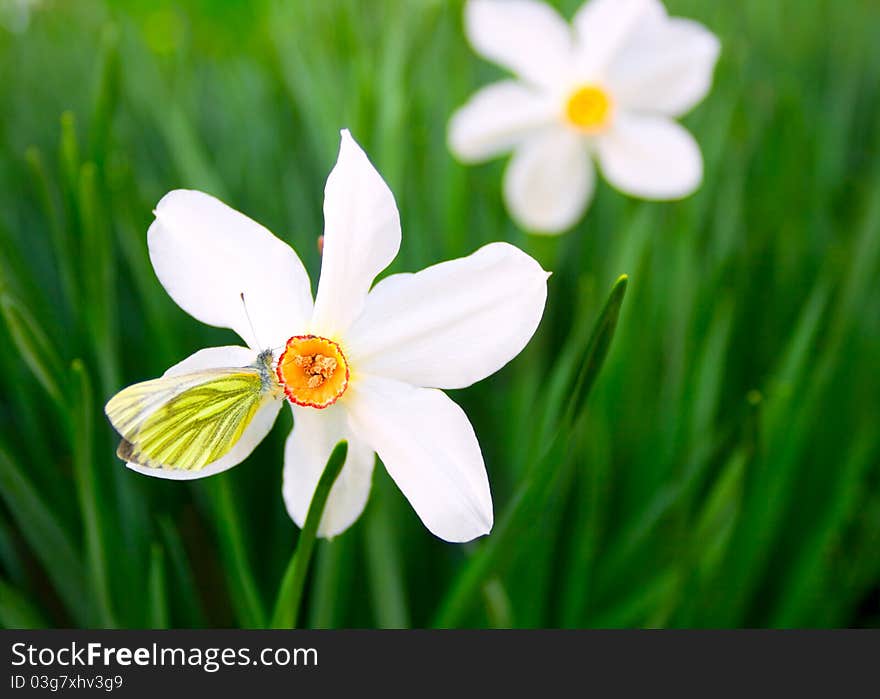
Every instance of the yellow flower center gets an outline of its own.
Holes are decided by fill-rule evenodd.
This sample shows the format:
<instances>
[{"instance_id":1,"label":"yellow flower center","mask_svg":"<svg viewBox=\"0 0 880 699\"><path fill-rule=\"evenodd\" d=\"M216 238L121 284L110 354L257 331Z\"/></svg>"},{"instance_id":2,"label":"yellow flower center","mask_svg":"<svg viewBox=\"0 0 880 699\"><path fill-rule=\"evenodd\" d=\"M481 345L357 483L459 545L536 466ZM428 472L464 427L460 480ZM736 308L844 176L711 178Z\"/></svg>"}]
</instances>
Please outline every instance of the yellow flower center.
<instances>
[{"instance_id":1,"label":"yellow flower center","mask_svg":"<svg viewBox=\"0 0 880 699\"><path fill-rule=\"evenodd\" d=\"M311 335L293 336L288 340L284 351L279 358L276 369L276 374L288 399L298 405L319 408L325 408L333 404L347 389L349 377L349 367L340 347L337 343L322 337Z\"/></svg>"},{"instance_id":2,"label":"yellow flower center","mask_svg":"<svg viewBox=\"0 0 880 699\"><path fill-rule=\"evenodd\" d=\"M580 130L590 133L596 133L602 130L609 124L612 108L612 103L608 94L600 87L596 85L585 85L574 91L570 96L566 105L566 117L571 124Z\"/></svg>"}]
</instances>

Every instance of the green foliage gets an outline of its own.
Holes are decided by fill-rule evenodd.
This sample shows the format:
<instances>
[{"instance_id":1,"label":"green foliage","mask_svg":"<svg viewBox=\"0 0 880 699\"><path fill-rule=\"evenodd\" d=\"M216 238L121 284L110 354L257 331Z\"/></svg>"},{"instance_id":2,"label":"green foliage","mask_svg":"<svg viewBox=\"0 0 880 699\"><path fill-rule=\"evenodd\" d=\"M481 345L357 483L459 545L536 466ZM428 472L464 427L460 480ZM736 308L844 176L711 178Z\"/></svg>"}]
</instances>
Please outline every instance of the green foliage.
<instances>
[{"instance_id":1,"label":"green foliage","mask_svg":"<svg viewBox=\"0 0 880 699\"><path fill-rule=\"evenodd\" d=\"M243 465L210 479L185 483L146 478L122 467L100 406L121 386L156 376L197 348L234 342L232 333L202 326L171 303L149 266L145 240L152 209L164 192L177 187L202 188L250 215L294 246L316 279L323 185L338 148L338 128L349 127L391 186L400 207L405 239L392 271L412 271L501 239L520 245L553 272L545 320L527 350L494 377L452 395L471 417L489 469L498 525L488 538L463 546L440 543L428 533L380 467L365 515L346 534L317 544L298 619L311 626L880 626L880 182L880 6L871 0L701 2L668 0L669 13L696 18L722 38L722 56L710 96L685 119L704 151L706 177L698 194L677 203L636 202L602 184L584 220L563 238L530 238L516 228L501 204L502 161L469 168L454 161L444 142L448 117L477 88L503 74L471 52L461 30L461 2L376 0L209 2L83 0L35 3L28 26L0 21L0 533L0 622L3 626L214 627L267 625L299 532L286 514L280 492L283 445L291 419L284 413L272 434ZM625 304L616 278L629 275ZM558 2L569 16L580 0Z\"/></svg>"}]
</instances>

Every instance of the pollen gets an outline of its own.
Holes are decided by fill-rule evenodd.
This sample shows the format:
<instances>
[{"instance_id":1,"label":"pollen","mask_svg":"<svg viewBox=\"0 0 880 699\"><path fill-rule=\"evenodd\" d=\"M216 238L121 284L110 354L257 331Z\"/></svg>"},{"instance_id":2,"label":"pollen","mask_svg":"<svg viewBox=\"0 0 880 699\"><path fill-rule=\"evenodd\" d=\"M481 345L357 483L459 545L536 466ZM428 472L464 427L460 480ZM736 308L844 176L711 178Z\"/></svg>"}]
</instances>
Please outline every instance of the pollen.
<instances>
[{"instance_id":1,"label":"pollen","mask_svg":"<svg viewBox=\"0 0 880 699\"><path fill-rule=\"evenodd\" d=\"M340 346L331 340L313 335L292 336L287 342L285 349L279 358L276 368L276 374L288 400L298 405L321 409L332 405L347 389L349 377L349 367Z\"/></svg>"},{"instance_id":2,"label":"pollen","mask_svg":"<svg viewBox=\"0 0 880 699\"><path fill-rule=\"evenodd\" d=\"M585 85L572 92L566 104L565 115L569 123L579 130L591 134L599 133L607 127L610 121L612 109L612 100L606 91L597 85Z\"/></svg>"}]
</instances>

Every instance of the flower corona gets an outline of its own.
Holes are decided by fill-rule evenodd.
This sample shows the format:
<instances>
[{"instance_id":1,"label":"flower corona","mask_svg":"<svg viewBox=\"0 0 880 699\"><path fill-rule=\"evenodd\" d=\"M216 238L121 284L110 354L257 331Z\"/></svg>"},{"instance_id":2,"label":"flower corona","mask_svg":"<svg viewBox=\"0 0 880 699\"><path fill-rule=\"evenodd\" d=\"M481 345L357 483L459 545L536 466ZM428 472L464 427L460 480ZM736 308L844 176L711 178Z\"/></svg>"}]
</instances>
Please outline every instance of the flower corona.
<instances>
[{"instance_id":1,"label":"flower corona","mask_svg":"<svg viewBox=\"0 0 880 699\"><path fill-rule=\"evenodd\" d=\"M298 405L321 409L329 407L341 397L348 386L350 375L348 363L339 345L334 341L314 335L298 335L290 338L277 363L276 375L288 399Z\"/></svg>"}]
</instances>

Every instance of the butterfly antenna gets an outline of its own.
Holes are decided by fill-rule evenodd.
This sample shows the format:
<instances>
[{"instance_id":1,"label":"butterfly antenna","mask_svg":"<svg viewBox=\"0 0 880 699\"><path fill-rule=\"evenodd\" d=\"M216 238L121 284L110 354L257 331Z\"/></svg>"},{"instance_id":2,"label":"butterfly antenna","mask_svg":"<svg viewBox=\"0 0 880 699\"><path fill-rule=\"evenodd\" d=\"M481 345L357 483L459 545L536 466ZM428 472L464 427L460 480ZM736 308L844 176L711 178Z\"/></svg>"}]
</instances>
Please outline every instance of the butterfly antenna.
<instances>
[{"instance_id":1,"label":"butterfly antenna","mask_svg":"<svg viewBox=\"0 0 880 699\"><path fill-rule=\"evenodd\" d=\"M262 351L263 346L262 344L257 336L252 319L248 311L247 306L245 300L244 292L240 292L240 297L244 310L247 319L255 341Z\"/></svg>"}]
</instances>

